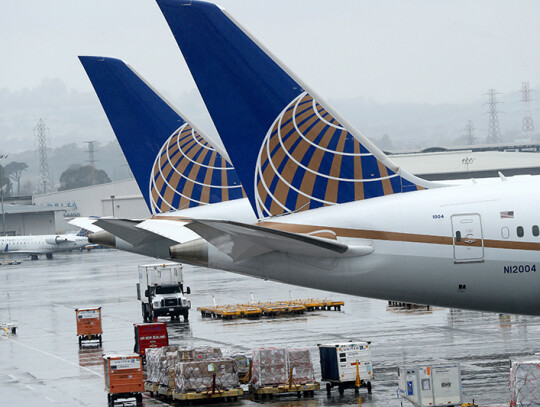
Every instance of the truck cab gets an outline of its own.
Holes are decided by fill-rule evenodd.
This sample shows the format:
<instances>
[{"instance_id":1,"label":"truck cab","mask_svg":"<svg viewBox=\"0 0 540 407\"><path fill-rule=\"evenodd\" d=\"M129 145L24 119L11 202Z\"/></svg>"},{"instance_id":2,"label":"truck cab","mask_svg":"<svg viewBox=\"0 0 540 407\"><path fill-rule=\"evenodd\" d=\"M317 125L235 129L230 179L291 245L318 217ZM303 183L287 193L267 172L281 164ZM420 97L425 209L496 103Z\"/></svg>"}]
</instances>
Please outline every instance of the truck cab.
<instances>
[{"instance_id":1,"label":"truck cab","mask_svg":"<svg viewBox=\"0 0 540 407\"><path fill-rule=\"evenodd\" d=\"M191 307L191 301L185 297L185 294L190 295L190 287L184 288L183 282L182 265L174 263L157 264L143 265L139 266L139 281L137 285L138 298L141 302L143 320L146 322L154 321L158 316L169 316L171 320L178 319L182 316L185 322L189 320L189 310Z\"/></svg>"}]
</instances>

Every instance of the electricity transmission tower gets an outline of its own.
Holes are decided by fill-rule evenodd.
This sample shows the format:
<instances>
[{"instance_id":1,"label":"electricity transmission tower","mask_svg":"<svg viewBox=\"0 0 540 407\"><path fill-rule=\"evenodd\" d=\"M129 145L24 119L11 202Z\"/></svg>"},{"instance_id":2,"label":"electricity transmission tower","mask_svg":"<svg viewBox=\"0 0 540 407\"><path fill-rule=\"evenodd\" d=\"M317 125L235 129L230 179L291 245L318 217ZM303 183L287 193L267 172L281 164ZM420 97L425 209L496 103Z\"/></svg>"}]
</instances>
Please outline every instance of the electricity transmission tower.
<instances>
[{"instance_id":1,"label":"electricity transmission tower","mask_svg":"<svg viewBox=\"0 0 540 407\"><path fill-rule=\"evenodd\" d=\"M84 142L88 144L88 148L87 152L89 153L89 158L87 161L91 167L92 173L92 185L96 185L95 168L95 161L94 151L95 153L94 143L96 143L96 141L86 141Z\"/></svg>"},{"instance_id":2,"label":"electricity transmission tower","mask_svg":"<svg viewBox=\"0 0 540 407\"><path fill-rule=\"evenodd\" d=\"M532 138L534 130L534 125L533 120L531 114L531 109L530 105L532 100L530 93L529 82L522 82L522 86L520 92L522 93L522 97L521 101L523 104L523 109L524 115L522 121L522 129L525 137L530 140Z\"/></svg>"},{"instance_id":3,"label":"electricity transmission tower","mask_svg":"<svg viewBox=\"0 0 540 407\"><path fill-rule=\"evenodd\" d=\"M477 129L475 129L471 120L469 120L465 128L466 136L466 140L468 145L472 145L475 144L475 140L474 131Z\"/></svg>"},{"instance_id":4,"label":"electricity transmission tower","mask_svg":"<svg viewBox=\"0 0 540 407\"><path fill-rule=\"evenodd\" d=\"M39 157L39 175L38 188L42 193L46 193L48 190L50 182L50 173L48 164L47 149L47 143L49 140L49 129L41 118L34 129L35 141L37 145L37 150Z\"/></svg>"},{"instance_id":5,"label":"electricity transmission tower","mask_svg":"<svg viewBox=\"0 0 540 407\"><path fill-rule=\"evenodd\" d=\"M493 89L489 89L486 94L488 97L488 105L489 123L488 132L487 143L493 144L502 142L500 131L498 116L497 104L499 103L497 100L497 92Z\"/></svg>"}]
</instances>

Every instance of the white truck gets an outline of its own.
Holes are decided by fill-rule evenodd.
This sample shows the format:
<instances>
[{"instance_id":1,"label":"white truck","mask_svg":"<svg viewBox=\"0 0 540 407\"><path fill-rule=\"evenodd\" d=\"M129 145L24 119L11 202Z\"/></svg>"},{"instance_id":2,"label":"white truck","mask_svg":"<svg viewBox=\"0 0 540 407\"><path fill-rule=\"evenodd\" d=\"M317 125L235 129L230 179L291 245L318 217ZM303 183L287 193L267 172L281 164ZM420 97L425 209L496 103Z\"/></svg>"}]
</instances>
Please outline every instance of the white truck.
<instances>
[{"instance_id":1,"label":"white truck","mask_svg":"<svg viewBox=\"0 0 540 407\"><path fill-rule=\"evenodd\" d=\"M372 391L373 372L370 346L371 342L351 342L324 344L317 344L319 349L322 381L326 382L326 390L329 395L333 386L337 386L340 394L343 394L345 389L350 388L354 388L356 393L361 388L366 388L370 395Z\"/></svg>"},{"instance_id":2,"label":"white truck","mask_svg":"<svg viewBox=\"0 0 540 407\"><path fill-rule=\"evenodd\" d=\"M178 319L182 316L184 321L188 321L191 305L191 301L184 296L184 294L190 294L190 287L184 289L183 282L182 265L177 263L158 264L140 265L138 269L137 297L141 302L142 310L142 314L144 322L151 322L160 316L170 316L171 320Z\"/></svg>"},{"instance_id":3,"label":"white truck","mask_svg":"<svg viewBox=\"0 0 540 407\"><path fill-rule=\"evenodd\" d=\"M460 367L459 363L445 363L439 364L408 366L398 367L399 395L410 402L416 407L431 407L454 406L462 406L463 400Z\"/></svg>"}]
</instances>

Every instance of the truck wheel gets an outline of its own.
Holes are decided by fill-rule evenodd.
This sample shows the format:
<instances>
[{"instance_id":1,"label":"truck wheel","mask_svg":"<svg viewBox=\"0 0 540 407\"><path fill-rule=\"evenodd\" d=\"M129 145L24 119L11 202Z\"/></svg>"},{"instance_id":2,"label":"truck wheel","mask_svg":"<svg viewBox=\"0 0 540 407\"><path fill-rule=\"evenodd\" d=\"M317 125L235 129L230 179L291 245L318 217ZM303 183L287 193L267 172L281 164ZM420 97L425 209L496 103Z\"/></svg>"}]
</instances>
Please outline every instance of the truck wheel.
<instances>
[{"instance_id":1,"label":"truck wheel","mask_svg":"<svg viewBox=\"0 0 540 407\"><path fill-rule=\"evenodd\" d=\"M148 322L148 317L146 308L146 304L145 303L141 303L141 307L143 319L143 322Z\"/></svg>"},{"instance_id":2,"label":"truck wheel","mask_svg":"<svg viewBox=\"0 0 540 407\"><path fill-rule=\"evenodd\" d=\"M83 347L82 346L82 338L80 335L78 339L79 344L79 348Z\"/></svg>"},{"instance_id":3,"label":"truck wheel","mask_svg":"<svg viewBox=\"0 0 540 407\"><path fill-rule=\"evenodd\" d=\"M372 385L370 381L368 381L367 384L367 390L368 394L372 394Z\"/></svg>"},{"instance_id":4,"label":"truck wheel","mask_svg":"<svg viewBox=\"0 0 540 407\"><path fill-rule=\"evenodd\" d=\"M329 396L331 393L332 385L330 383L326 383L326 391Z\"/></svg>"},{"instance_id":5,"label":"truck wheel","mask_svg":"<svg viewBox=\"0 0 540 407\"><path fill-rule=\"evenodd\" d=\"M137 393L139 394L136 394L135 399L136 397L136 403L137 407L142 407L143 397L141 393Z\"/></svg>"},{"instance_id":6,"label":"truck wheel","mask_svg":"<svg viewBox=\"0 0 540 407\"><path fill-rule=\"evenodd\" d=\"M185 321L186 323L189 319L189 311L186 310L183 314L184 323Z\"/></svg>"},{"instance_id":7,"label":"truck wheel","mask_svg":"<svg viewBox=\"0 0 540 407\"><path fill-rule=\"evenodd\" d=\"M343 395L344 393L344 386L343 384L339 384L338 389L340 395Z\"/></svg>"},{"instance_id":8,"label":"truck wheel","mask_svg":"<svg viewBox=\"0 0 540 407\"><path fill-rule=\"evenodd\" d=\"M102 335L99 335L99 346L102 347Z\"/></svg>"}]
</instances>

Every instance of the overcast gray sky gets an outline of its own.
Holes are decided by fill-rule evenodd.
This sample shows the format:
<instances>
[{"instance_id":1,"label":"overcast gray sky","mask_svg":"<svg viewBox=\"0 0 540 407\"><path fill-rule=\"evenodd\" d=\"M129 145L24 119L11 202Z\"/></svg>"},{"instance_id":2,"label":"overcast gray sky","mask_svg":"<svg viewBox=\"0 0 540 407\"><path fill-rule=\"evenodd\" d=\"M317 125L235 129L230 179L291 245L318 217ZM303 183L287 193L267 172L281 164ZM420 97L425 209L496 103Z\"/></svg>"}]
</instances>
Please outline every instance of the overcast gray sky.
<instances>
[{"instance_id":1,"label":"overcast gray sky","mask_svg":"<svg viewBox=\"0 0 540 407\"><path fill-rule=\"evenodd\" d=\"M255 1L251 0L222 0L216 2L224 7L325 99L345 97L365 97L381 102L410 102L421 103L466 102L477 99L490 87L506 93L518 91L521 81L530 81L532 87L539 86L540 54L537 47L540 36L540 1L482 1L382 0L294 0ZM0 87L14 91L38 86L44 78L59 78L71 89L90 93L91 87L76 55L101 55L122 58L167 95L178 95L194 88L194 84L160 10L153 0L0 0Z\"/></svg>"}]
</instances>

